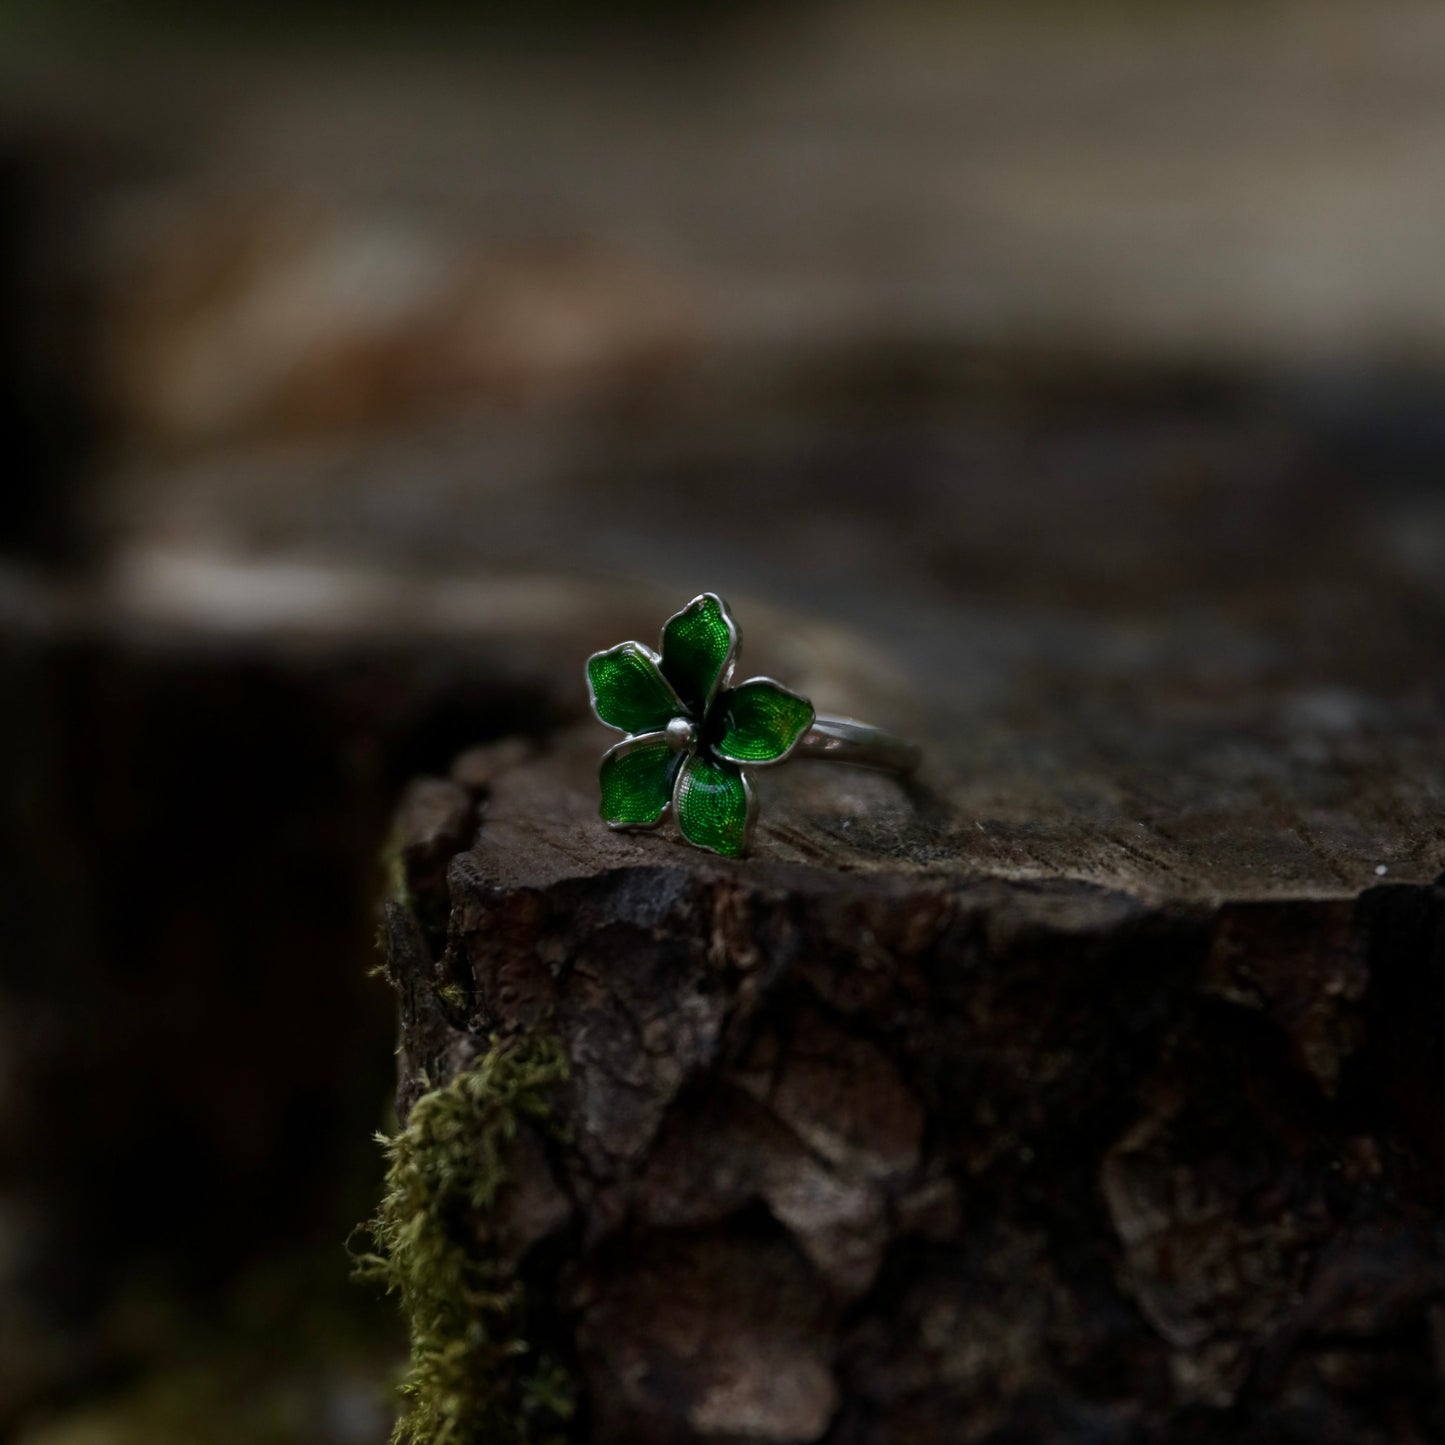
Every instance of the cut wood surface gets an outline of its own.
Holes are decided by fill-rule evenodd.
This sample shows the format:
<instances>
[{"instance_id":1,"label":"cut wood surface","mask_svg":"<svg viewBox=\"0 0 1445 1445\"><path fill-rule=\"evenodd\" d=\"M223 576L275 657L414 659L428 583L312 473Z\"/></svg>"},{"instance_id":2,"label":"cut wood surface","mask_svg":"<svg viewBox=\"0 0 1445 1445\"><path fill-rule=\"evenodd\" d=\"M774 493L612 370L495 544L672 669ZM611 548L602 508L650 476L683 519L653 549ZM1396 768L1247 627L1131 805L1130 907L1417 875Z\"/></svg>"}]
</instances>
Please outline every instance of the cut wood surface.
<instances>
[{"instance_id":1,"label":"cut wood surface","mask_svg":"<svg viewBox=\"0 0 1445 1445\"><path fill-rule=\"evenodd\" d=\"M555 1036L571 1071L555 1092L555 1130L525 1125L497 1211L466 1226L525 1292L533 1348L566 1363L578 1382L580 1441L946 1445L970 1441L1423 1441L1440 1438L1445 1317L1445 1139L1436 1108L1445 1074L1445 890L1440 885L1441 717L1427 671L1440 619L1374 570L1341 585L1361 626L1327 686L1316 682L1328 575L1236 589L1212 626L1166 621L1134 635L1083 610L1072 641L1041 619L1027 668L997 670L982 693L947 613L895 656L956 650L928 699L867 665L839 675L795 641L791 677L828 707L919 730L932 751L916 781L813 762L759 774L760 821L749 858L730 862L687 847L671 832L614 834L597 819L596 764L612 733L583 723L535 744L477 749L412 790L398 820L403 892L389 907L389 972L401 996L401 1112L493 1051Z\"/></svg>"},{"instance_id":2,"label":"cut wood surface","mask_svg":"<svg viewBox=\"0 0 1445 1445\"><path fill-rule=\"evenodd\" d=\"M1375 464L1270 410L1217 395L1188 411L1113 409L1101 395L1002 427L988 403L914 451L830 441L729 470L670 461L690 486L659 492L660 458L602 492L508 511L511 545L530 529L577 557L624 518L639 552L693 582L655 605L636 592L578 630L574 678L580 711L582 657L630 636L650 643L662 618L704 586L726 592L744 631L742 666L795 684L826 712L856 715L919 736L928 758L914 781L801 761L759 775L760 821L749 858L728 862L682 845L674 833L612 834L597 820L596 759L615 733L578 721L503 752L476 750L414 790L401 814L402 891L389 907L389 972L401 995L401 1113L500 1051L554 1039L570 1067L549 1129L526 1125L495 1213L462 1212L471 1243L524 1288L532 1350L571 1371L579 1441L944 1445L977 1441L1425 1442L1445 1433L1445 1130L1440 1123L1445 995L1445 720L1437 669L1445 638L1445 515L1402 451ZM767 516L746 556L709 546L718 494L728 516ZM765 610L753 590L796 605Z\"/></svg>"}]
</instances>

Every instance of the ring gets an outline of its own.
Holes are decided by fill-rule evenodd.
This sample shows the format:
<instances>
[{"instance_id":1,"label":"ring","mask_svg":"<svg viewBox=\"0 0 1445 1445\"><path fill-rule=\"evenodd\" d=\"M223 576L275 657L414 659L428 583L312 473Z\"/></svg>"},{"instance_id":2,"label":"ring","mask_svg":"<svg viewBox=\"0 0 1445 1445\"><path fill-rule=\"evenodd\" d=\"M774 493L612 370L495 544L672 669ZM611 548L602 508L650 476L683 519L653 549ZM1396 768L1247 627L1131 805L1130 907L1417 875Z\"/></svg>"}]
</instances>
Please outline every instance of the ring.
<instances>
[{"instance_id":1,"label":"ring","mask_svg":"<svg viewBox=\"0 0 1445 1445\"><path fill-rule=\"evenodd\" d=\"M819 717L810 701L768 677L755 677L733 687L731 679L742 637L725 602L714 593L702 593L664 623L658 652L632 640L592 655L585 666L591 706L599 721L628 735L605 753L600 766L600 816L612 829L651 829L672 810L684 839L695 846L732 858L745 853L757 806L748 770L799 757L853 763L908 774L916 768L921 752L915 743L879 728L845 718Z\"/></svg>"}]
</instances>

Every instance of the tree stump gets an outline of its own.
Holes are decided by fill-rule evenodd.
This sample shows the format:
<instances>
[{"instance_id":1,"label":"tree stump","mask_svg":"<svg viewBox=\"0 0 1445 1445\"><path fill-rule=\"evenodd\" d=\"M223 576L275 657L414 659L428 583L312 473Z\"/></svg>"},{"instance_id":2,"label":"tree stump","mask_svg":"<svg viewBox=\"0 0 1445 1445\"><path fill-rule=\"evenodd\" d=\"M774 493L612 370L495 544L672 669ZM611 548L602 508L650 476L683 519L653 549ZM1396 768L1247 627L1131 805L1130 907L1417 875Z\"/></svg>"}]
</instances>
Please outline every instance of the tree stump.
<instances>
[{"instance_id":1,"label":"tree stump","mask_svg":"<svg viewBox=\"0 0 1445 1445\"><path fill-rule=\"evenodd\" d=\"M1445 1308L1441 1012L1445 1005L1445 890L1420 860L1386 881L1373 859L1429 855L1401 769L1421 720L1382 718L1353 773L1317 767L1322 720L1298 708L1292 736L1270 738L1267 766L1226 765L1249 741L1230 702L1163 726L1135 696L1111 692L1078 718L1073 760L994 752L988 776L963 771L978 743L951 731L916 785L845 767L792 764L760 779L764 807L750 858L724 861L659 834L616 835L596 821L597 726L564 732L549 750L480 750L412 790L399 819L397 889L387 908L387 970L400 998L399 1133L372 1266L403 1295L414 1335L408 1437L727 1445L952 1445L975 1441L1421 1442L1441 1438Z\"/></svg>"}]
</instances>

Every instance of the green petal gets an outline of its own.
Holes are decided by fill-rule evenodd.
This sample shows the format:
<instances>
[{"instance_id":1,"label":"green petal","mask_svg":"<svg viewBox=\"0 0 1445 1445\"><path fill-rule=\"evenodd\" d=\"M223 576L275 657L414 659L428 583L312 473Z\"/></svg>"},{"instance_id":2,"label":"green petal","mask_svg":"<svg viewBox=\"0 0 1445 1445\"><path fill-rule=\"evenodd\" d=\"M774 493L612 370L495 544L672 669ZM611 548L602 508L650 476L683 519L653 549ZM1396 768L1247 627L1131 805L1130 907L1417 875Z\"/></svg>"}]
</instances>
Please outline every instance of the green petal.
<instances>
[{"instance_id":1,"label":"green petal","mask_svg":"<svg viewBox=\"0 0 1445 1445\"><path fill-rule=\"evenodd\" d=\"M601 817L613 827L641 827L654 825L663 817L669 805L676 767L681 755L672 748L665 733L653 733L619 742L604 755L600 769Z\"/></svg>"},{"instance_id":2,"label":"green petal","mask_svg":"<svg viewBox=\"0 0 1445 1445\"><path fill-rule=\"evenodd\" d=\"M670 720L684 711L677 696L659 671L656 658L649 650L635 642L625 642L607 651L594 654L587 662L587 675L593 708L600 721L632 735L663 730Z\"/></svg>"},{"instance_id":3,"label":"green petal","mask_svg":"<svg viewBox=\"0 0 1445 1445\"><path fill-rule=\"evenodd\" d=\"M713 748L717 755L736 762L757 764L776 762L785 758L814 721L815 711L810 701L766 678L755 678L723 694L716 704L722 735Z\"/></svg>"},{"instance_id":4,"label":"green petal","mask_svg":"<svg viewBox=\"0 0 1445 1445\"><path fill-rule=\"evenodd\" d=\"M689 759L678 774L672 798L678 824L685 837L694 845L728 856L739 856L744 851L754 810L751 790L744 776L734 767L699 754Z\"/></svg>"},{"instance_id":5,"label":"green petal","mask_svg":"<svg viewBox=\"0 0 1445 1445\"><path fill-rule=\"evenodd\" d=\"M700 719L705 713L719 686L725 682L739 639L739 633L724 602L714 594L706 593L696 598L664 625L661 642L662 672L695 717Z\"/></svg>"}]
</instances>

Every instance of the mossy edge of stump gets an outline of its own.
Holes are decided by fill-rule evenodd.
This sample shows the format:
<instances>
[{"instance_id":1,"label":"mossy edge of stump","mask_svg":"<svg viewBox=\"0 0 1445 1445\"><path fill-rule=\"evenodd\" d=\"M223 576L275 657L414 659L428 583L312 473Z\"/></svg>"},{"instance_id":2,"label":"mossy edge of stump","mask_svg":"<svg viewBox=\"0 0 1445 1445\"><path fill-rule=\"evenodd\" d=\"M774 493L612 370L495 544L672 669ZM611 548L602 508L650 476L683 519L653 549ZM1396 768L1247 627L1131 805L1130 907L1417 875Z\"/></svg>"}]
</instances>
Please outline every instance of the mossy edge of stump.
<instances>
[{"instance_id":1,"label":"mossy edge of stump","mask_svg":"<svg viewBox=\"0 0 1445 1445\"><path fill-rule=\"evenodd\" d=\"M406 1128L440 1089L541 1048L559 1067L515 1124L489 1204L450 1218L451 1240L525 1303L526 1342L488 1382L516 1405L528 1372L546 1360L559 1409L518 1409L504 1434L484 1435L458 1416L453 1433L402 1433L419 1442L484 1439L869 1445L997 1440L1428 1441L1443 1429L1438 1353L1445 1338L1445 1127L1437 1118L1445 1055L1445 888L1438 882L1311 898L1143 899L1087 882L988 878L880 864L848 871L766 856L734 863L584 825L592 806L567 749L415 786L400 813L396 896L388 906L387 971L400 999L399 1109ZM458 1298L449 1308L461 1352L483 1311Z\"/></svg>"}]
</instances>

